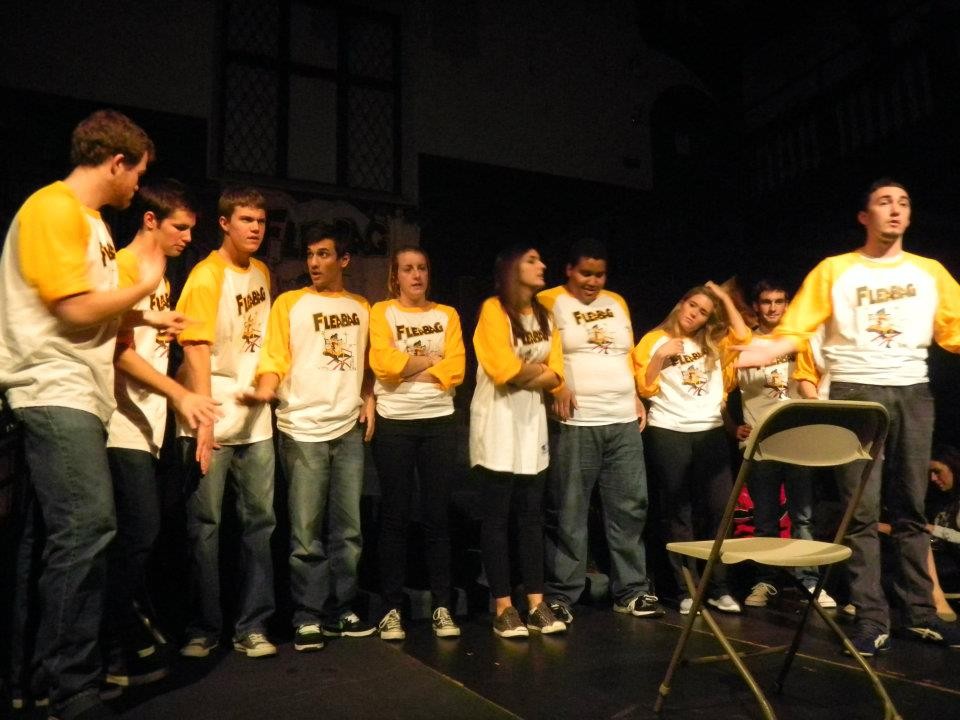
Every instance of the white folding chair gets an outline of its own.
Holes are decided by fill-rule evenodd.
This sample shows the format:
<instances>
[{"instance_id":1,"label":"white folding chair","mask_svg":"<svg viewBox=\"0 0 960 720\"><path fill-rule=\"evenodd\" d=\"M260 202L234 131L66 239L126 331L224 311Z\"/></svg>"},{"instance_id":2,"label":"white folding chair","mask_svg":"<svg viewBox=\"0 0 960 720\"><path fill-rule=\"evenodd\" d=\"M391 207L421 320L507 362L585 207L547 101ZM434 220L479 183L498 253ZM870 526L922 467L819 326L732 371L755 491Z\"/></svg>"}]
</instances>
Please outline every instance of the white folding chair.
<instances>
[{"instance_id":1,"label":"white folding chair","mask_svg":"<svg viewBox=\"0 0 960 720\"><path fill-rule=\"evenodd\" d=\"M660 688L654 709L660 711L669 692L674 675L681 665L730 660L751 690L767 719L775 718L772 708L758 684L743 662L743 658L755 655L787 652L775 688L780 691L798 648L811 608L817 612L867 674L884 707L884 717L888 720L901 718L879 678L864 658L859 655L837 623L816 601L830 569L823 573L802 613L791 644L749 652L737 652L703 603L704 595L716 563L733 564L747 560L782 568L831 565L846 560L852 552L843 542L847 527L883 445L890 419L883 405L871 402L796 400L783 403L768 414L747 440L742 464L732 489L715 540L667 543L668 551L686 556L683 575L693 603ZM757 462L773 461L811 467L832 467L865 460L861 479L846 508L833 542L783 538L729 538L737 497ZM685 660L683 655L699 612L726 653L720 655ZM693 575L687 565L706 560L699 584L694 586Z\"/></svg>"}]
</instances>

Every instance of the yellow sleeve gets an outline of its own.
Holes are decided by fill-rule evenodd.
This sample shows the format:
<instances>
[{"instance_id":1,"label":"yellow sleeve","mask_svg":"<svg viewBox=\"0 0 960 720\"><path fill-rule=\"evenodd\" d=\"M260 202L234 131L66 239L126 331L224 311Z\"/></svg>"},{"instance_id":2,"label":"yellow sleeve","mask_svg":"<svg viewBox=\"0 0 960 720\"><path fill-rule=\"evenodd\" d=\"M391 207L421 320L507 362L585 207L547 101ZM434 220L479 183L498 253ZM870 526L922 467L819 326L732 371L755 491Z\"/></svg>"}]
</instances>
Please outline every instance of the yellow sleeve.
<instances>
[{"instance_id":1,"label":"yellow sleeve","mask_svg":"<svg viewBox=\"0 0 960 720\"><path fill-rule=\"evenodd\" d=\"M116 260L118 272L118 287L123 288L129 287L135 285L139 279L139 268L136 256L132 251L127 248L123 248L116 254Z\"/></svg>"},{"instance_id":2,"label":"yellow sleeve","mask_svg":"<svg viewBox=\"0 0 960 720\"><path fill-rule=\"evenodd\" d=\"M653 347L665 334L663 330L658 329L645 334L631 353L634 369L634 376L638 394L642 397L647 398L654 396L659 392L659 374L652 384L648 385L645 380L646 372L653 355Z\"/></svg>"},{"instance_id":3,"label":"yellow sleeve","mask_svg":"<svg viewBox=\"0 0 960 720\"><path fill-rule=\"evenodd\" d=\"M752 338L752 333L748 328L744 335L738 337L731 326L726 336L721 340L719 349L720 353L720 361L725 395L738 387L738 379L735 364L739 351L731 349L734 345L748 345Z\"/></svg>"},{"instance_id":4,"label":"yellow sleeve","mask_svg":"<svg viewBox=\"0 0 960 720\"><path fill-rule=\"evenodd\" d=\"M940 263L936 263L936 269L935 274L939 298L934 319L934 338L938 344L946 350L955 353L960 353L960 285Z\"/></svg>"},{"instance_id":5,"label":"yellow sleeve","mask_svg":"<svg viewBox=\"0 0 960 720\"><path fill-rule=\"evenodd\" d=\"M19 223L18 248L21 272L25 280L36 288L41 299L49 305L67 297L89 292L93 289L87 271L87 248L90 238L90 229L81 204L66 191L59 191L54 187L48 187L24 204L15 221Z\"/></svg>"},{"instance_id":6,"label":"yellow sleeve","mask_svg":"<svg viewBox=\"0 0 960 720\"><path fill-rule=\"evenodd\" d=\"M290 309L303 294L302 289L282 294L271 307L264 343L260 353L256 377L269 373L275 373L281 381L289 371L292 362L290 348Z\"/></svg>"},{"instance_id":7,"label":"yellow sleeve","mask_svg":"<svg viewBox=\"0 0 960 720\"><path fill-rule=\"evenodd\" d=\"M781 322L773 334L780 336L791 336L807 339L814 334L819 326L825 322L833 313L831 293L834 275L833 268L836 258L826 258L808 274L799 290L790 302Z\"/></svg>"},{"instance_id":8,"label":"yellow sleeve","mask_svg":"<svg viewBox=\"0 0 960 720\"><path fill-rule=\"evenodd\" d=\"M427 369L427 372L437 378L442 388L446 390L462 383L465 372L465 350L462 335L462 329L458 313L452 307L444 306L438 306L448 317L444 340L444 348L443 359L435 365Z\"/></svg>"},{"instance_id":9,"label":"yellow sleeve","mask_svg":"<svg viewBox=\"0 0 960 720\"><path fill-rule=\"evenodd\" d=\"M628 305L623 297L616 293L604 290L603 292L612 297L621 307L625 314L626 319L630 324L631 334L630 343L633 343L632 319Z\"/></svg>"},{"instance_id":10,"label":"yellow sleeve","mask_svg":"<svg viewBox=\"0 0 960 720\"><path fill-rule=\"evenodd\" d=\"M537 295L537 299L545 308L549 313L553 313L553 308L559 295L564 291L563 286L556 286L556 287L541 291Z\"/></svg>"},{"instance_id":11,"label":"yellow sleeve","mask_svg":"<svg viewBox=\"0 0 960 720\"><path fill-rule=\"evenodd\" d=\"M551 342L547 365L557 376L559 380L559 384L549 392L556 393L564 386L564 360L562 346L562 341L558 329L551 324Z\"/></svg>"},{"instance_id":12,"label":"yellow sleeve","mask_svg":"<svg viewBox=\"0 0 960 720\"><path fill-rule=\"evenodd\" d=\"M798 381L805 380L812 382L815 385L819 385L820 378L809 342L805 341L797 352L796 366L793 378Z\"/></svg>"},{"instance_id":13,"label":"yellow sleeve","mask_svg":"<svg viewBox=\"0 0 960 720\"><path fill-rule=\"evenodd\" d=\"M492 379L495 385L504 385L520 371L523 363L514 351L514 340L511 332L509 318L503 310L498 299L493 297L484 302L473 338L473 343L479 364Z\"/></svg>"},{"instance_id":14,"label":"yellow sleeve","mask_svg":"<svg viewBox=\"0 0 960 720\"><path fill-rule=\"evenodd\" d=\"M386 318L386 310L390 305L390 301L383 301L375 304L371 310L370 317L370 366L377 378L383 382L391 384L399 384L402 380L402 372L409 359L409 355L398 349L394 343L394 338Z\"/></svg>"},{"instance_id":15,"label":"yellow sleeve","mask_svg":"<svg viewBox=\"0 0 960 720\"><path fill-rule=\"evenodd\" d=\"M204 342L212 345L216 339L215 330L223 277L223 268L213 263L201 262L189 275L175 309L196 322L187 327L178 337L179 342Z\"/></svg>"}]
</instances>

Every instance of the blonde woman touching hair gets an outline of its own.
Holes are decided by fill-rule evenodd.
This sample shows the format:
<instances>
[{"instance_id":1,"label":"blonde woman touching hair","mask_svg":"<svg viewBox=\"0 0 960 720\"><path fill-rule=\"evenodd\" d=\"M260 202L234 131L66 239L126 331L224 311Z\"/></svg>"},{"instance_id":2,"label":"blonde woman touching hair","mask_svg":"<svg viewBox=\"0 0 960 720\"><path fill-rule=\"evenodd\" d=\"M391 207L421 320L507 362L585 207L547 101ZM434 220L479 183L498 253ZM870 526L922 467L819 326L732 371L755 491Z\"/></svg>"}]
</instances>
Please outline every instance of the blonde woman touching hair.
<instances>
[{"instance_id":1,"label":"blonde woman touching hair","mask_svg":"<svg viewBox=\"0 0 960 720\"><path fill-rule=\"evenodd\" d=\"M659 488L666 528L666 541L684 541L714 536L732 485L729 450L723 417L726 394L735 382L732 345L749 341L751 334L728 294L716 283L709 282L688 291L659 326L644 336L633 352L639 393L650 401L645 447L650 468ZM722 566L718 566L713 573L707 602L721 611L739 613L741 609L728 590ZM689 614L692 602L681 574L681 560L671 553L670 558L681 592L680 613Z\"/></svg>"}]
</instances>

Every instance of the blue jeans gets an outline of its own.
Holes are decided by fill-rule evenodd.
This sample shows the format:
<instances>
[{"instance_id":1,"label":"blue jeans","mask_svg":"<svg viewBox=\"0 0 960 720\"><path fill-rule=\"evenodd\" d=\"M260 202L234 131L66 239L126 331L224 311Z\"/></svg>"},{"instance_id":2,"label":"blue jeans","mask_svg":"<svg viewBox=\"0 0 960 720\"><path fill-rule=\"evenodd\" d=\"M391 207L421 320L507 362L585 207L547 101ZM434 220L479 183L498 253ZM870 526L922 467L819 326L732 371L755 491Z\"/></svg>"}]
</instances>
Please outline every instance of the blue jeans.
<instances>
[{"instance_id":1,"label":"blue jeans","mask_svg":"<svg viewBox=\"0 0 960 720\"><path fill-rule=\"evenodd\" d=\"M646 522L648 502L642 438L637 421L599 426L578 426L558 424L551 456L547 500L547 524L545 542L546 594L551 600L558 599L570 604L576 603L584 589L588 550L588 511L594 486L599 485L605 533L610 554L611 590L614 600L621 604L650 591L642 533Z\"/></svg>"},{"instance_id":2,"label":"blue jeans","mask_svg":"<svg viewBox=\"0 0 960 720\"><path fill-rule=\"evenodd\" d=\"M242 535L242 566L244 575L235 628L235 638L251 632L263 632L266 620L273 614L275 608L272 559L270 541L275 525L273 505L274 485L274 449L272 439L238 445L224 445L213 451L208 473L201 477L195 458L196 441L192 438L180 438L184 466L192 470L194 486L186 501L186 521L191 560L193 598L199 604L187 630L187 637L221 638L223 622L220 598L219 539L223 500L228 473L234 478L237 501L237 513Z\"/></svg>"},{"instance_id":3,"label":"blue jeans","mask_svg":"<svg viewBox=\"0 0 960 720\"><path fill-rule=\"evenodd\" d=\"M149 451L110 447L106 451L113 481L117 518L117 541L112 545L109 555L107 604L109 612L105 622L105 635L110 642L117 643L130 638L140 622L134 608L134 600L151 617L155 616L147 589L147 567L160 531L161 516L159 487L156 475L157 460Z\"/></svg>"},{"instance_id":4,"label":"blue jeans","mask_svg":"<svg viewBox=\"0 0 960 720\"><path fill-rule=\"evenodd\" d=\"M787 510L791 523L791 538L812 540L812 496L813 474L810 468L771 461L763 461L755 464L749 480L749 493L754 505L755 537L780 537L780 489L782 483L785 487ZM820 574L817 567L794 568L795 576L809 589L815 585ZM775 566L759 565L756 580L776 585L778 576Z\"/></svg>"},{"instance_id":5,"label":"blue jeans","mask_svg":"<svg viewBox=\"0 0 960 720\"><path fill-rule=\"evenodd\" d=\"M297 441L282 432L279 437L282 468L287 482L291 540L290 559L291 594L294 605L293 627L320 622L324 616L334 619L349 611L358 589L358 565L362 548L360 509L364 464L364 453L361 429L355 425L350 431L330 441L314 442Z\"/></svg>"},{"instance_id":6,"label":"blue jeans","mask_svg":"<svg viewBox=\"0 0 960 720\"><path fill-rule=\"evenodd\" d=\"M26 458L47 533L42 574L39 583L41 613L36 654L41 660L49 686L52 713L62 717L70 717L99 702L98 691L101 672L101 655L98 641L102 619L107 566L107 550L117 531L113 493L107 461L105 428L100 419L92 413L64 407L44 406L17 409L15 413L24 425Z\"/></svg>"}]
</instances>

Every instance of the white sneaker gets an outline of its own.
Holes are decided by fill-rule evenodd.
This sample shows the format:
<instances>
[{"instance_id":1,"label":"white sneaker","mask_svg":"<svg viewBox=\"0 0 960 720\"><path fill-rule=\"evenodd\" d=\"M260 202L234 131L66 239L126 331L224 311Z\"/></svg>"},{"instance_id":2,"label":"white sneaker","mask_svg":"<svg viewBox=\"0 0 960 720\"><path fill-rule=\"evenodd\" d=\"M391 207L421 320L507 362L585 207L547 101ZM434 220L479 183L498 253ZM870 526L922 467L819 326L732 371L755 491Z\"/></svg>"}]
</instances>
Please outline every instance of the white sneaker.
<instances>
[{"instance_id":1,"label":"white sneaker","mask_svg":"<svg viewBox=\"0 0 960 720\"><path fill-rule=\"evenodd\" d=\"M778 594L776 587L769 583L765 582L758 582L752 587L751 592L745 599L744 604L750 607L766 607L770 599Z\"/></svg>"},{"instance_id":2,"label":"white sneaker","mask_svg":"<svg viewBox=\"0 0 960 720\"><path fill-rule=\"evenodd\" d=\"M432 626L435 637L459 637L461 633L460 629L456 624L447 608L443 607L438 607L434 612L432 616Z\"/></svg>"},{"instance_id":3,"label":"white sneaker","mask_svg":"<svg viewBox=\"0 0 960 720\"><path fill-rule=\"evenodd\" d=\"M402 624L401 613L395 608L388 611L378 625L379 635L382 640L391 641L401 641L405 639L405 631Z\"/></svg>"},{"instance_id":4,"label":"white sneaker","mask_svg":"<svg viewBox=\"0 0 960 720\"><path fill-rule=\"evenodd\" d=\"M717 598L709 598L707 601L710 605L723 612L730 613L740 613L741 609L740 605L734 599L730 594L724 594Z\"/></svg>"},{"instance_id":5,"label":"white sneaker","mask_svg":"<svg viewBox=\"0 0 960 720\"><path fill-rule=\"evenodd\" d=\"M817 601L820 606L825 609L832 609L837 608L837 601L824 590L822 588L817 597Z\"/></svg>"},{"instance_id":6,"label":"white sneaker","mask_svg":"<svg viewBox=\"0 0 960 720\"><path fill-rule=\"evenodd\" d=\"M679 608L680 615L689 615L691 611L693 602L692 598L686 597L681 600Z\"/></svg>"}]
</instances>

